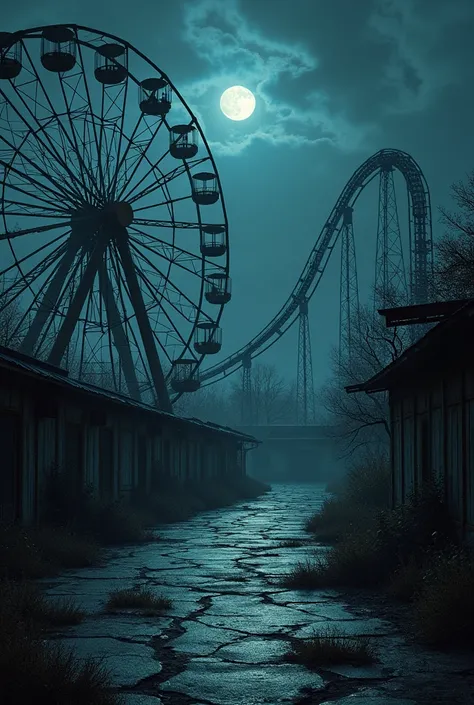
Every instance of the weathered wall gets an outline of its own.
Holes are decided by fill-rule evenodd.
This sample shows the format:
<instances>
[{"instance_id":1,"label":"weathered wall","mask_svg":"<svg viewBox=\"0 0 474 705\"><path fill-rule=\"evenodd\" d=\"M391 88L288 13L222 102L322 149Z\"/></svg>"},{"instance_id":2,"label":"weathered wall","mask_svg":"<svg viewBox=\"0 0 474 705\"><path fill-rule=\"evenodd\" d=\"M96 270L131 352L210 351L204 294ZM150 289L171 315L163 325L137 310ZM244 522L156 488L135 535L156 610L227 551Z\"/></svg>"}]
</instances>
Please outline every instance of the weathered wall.
<instances>
[{"instance_id":1,"label":"weathered wall","mask_svg":"<svg viewBox=\"0 0 474 705\"><path fill-rule=\"evenodd\" d=\"M173 477L182 482L189 480L206 481L246 472L241 440L218 430L203 428L184 420L178 421L140 410L128 410L98 397L93 401L70 390L31 378L23 379L0 368L0 444L3 460L0 470L0 521L21 520L29 524L38 518L45 477L52 467L57 467L68 476L68 482L78 491L85 486L90 486L96 496L106 500L129 496L134 487L149 492L157 488L159 478Z\"/></svg>"},{"instance_id":2,"label":"weathered wall","mask_svg":"<svg viewBox=\"0 0 474 705\"><path fill-rule=\"evenodd\" d=\"M461 534L471 540L474 535L474 370L467 369L446 374L442 379L426 382L415 387L395 390L390 395L392 433L392 496L394 504L405 501L412 490L420 486L424 478L435 477L442 481L449 506Z\"/></svg>"}]
</instances>

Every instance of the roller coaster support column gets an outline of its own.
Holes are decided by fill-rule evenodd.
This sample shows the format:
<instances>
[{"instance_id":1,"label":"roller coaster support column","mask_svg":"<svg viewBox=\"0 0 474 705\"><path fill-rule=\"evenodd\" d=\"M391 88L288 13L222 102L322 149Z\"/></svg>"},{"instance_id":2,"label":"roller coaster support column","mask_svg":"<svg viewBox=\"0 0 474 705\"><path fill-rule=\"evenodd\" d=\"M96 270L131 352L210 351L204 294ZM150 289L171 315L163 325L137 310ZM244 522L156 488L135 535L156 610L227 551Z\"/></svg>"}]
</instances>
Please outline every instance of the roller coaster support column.
<instances>
[{"instance_id":1,"label":"roller coaster support column","mask_svg":"<svg viewBox=\"0 0 474 705\"><path fill-rule=\"evenodd\" d=\"M400 230L392 164L388 161L382 164L380 171L378 225L377 236L374 309L400 305L407 305L409 301L408 287L407 283Z\"/></svg>"},{"instance_id":2,"label":"roller coaster support column","mask_svg":"<svg viewBox=\"0 0 474 705\"><path fill-rule=\"evenodd\" d=\"M339 356L340 362L349 360L351 356L351 348L359 327L359 298L353 223L353 207L347 207L344 211L341 235L341 263L340 286L340 303Z\"/></svg>"},{"instance_id":3,"label":"roller coaster support column","mask_svg":"<svg viewBox=\"0 0 474 705\"><path fill-rule=\"evenodd\" d=\"M298 350L297 384L296 403L297 423L301 425L313 424L315 420L314 387L313 378L310 334L308 314L308 301L305 297L299 304L299 327Z\"/></svg>"},{"instance_id":4,"label":"roller coaster support column","mask_svg":"<svg viewBox=\"0 0 474 705\"><path fill-rule=\"evenodd\" d=\"M246 355L243 360L242 371L242 384L241 407L241 422L242 426L253 425L254 420L253 417L252 381L251 373L252 361L250 355Z\"/></svg>"}]
</instances>

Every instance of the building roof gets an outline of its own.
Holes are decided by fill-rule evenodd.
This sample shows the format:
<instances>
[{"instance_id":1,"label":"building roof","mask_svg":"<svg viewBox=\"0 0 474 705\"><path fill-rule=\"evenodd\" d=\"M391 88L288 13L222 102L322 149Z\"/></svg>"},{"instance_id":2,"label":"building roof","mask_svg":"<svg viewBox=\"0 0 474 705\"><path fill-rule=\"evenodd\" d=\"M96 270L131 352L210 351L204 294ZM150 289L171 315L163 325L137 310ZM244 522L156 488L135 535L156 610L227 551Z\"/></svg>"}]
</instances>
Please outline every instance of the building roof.
<instances>
[{"instance_id":1,"label":"building roof","mask_svg":"<svg viewBox=\"0 0 474 705\"><path fill-rule=\"evenodd\" d=\"M474 300L469 300L465 302L460 301L456 310L449 316L444 317L437 325L432 328L421 338L408 348L394 361L388 365L367 381L346 387L347 393L362 392L372 393L389 390L407 380L421 379L429 374L439 373L441 369L454 365L467 355L472 358L472 344L474 340Z\"/></svg>"},{"instance_id":2,"label":"building roof","mask_svg":"<svg viewBox=\"0 0 474 705\"><path fill-rule=\"evenodd\" d=\"M119 406L152 414L167 419L173 423L179 423L202 429L211 432L229 435L246 442L261 443L252 436L225 426L202 421L198 419L181 417L171 413L163 411L143 402L137 401L120 393L103 389L91 384L76 380L68 376L68 371L6 347L0 346L0 368L7 369L14 369L24 375L39 378L56 385L68 388L82 394Z\"/></svg>"},{"instance_id":3,"label":"building roof","mask_svg":"<svg viewBox=\"0 0 474 705\"><path fill-rule=\"evenodd\" d=\"M239 429L246 434L254 428L261 438L267 440L323 440L327 438L332 438L334 434L334 426L310 424L306 425L300 424L262 424L253 426L239 426Z\"/></svg>"},{"instance_id":4,"label":"building roof","mask_svg":"<svg viewBox=\"0 0 474 705\"><path fill-rule=\"evenodd\" d=\"M379 310L378 313L385 317L385 322L387 327L403 326L407 325L433 323L438 322L453 314L463 306L469 302L469 298L464 300L456 300L436 302L384 309Z\"/></svg>"}]
</instances>

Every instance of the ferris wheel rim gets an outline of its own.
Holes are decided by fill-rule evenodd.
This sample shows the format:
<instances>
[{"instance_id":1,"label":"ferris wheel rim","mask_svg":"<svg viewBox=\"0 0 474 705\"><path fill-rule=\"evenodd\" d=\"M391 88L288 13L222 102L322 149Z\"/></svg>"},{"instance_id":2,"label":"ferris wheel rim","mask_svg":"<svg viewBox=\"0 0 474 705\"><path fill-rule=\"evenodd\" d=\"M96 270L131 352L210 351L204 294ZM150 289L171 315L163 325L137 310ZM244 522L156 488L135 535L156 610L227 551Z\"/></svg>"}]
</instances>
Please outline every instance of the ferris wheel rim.
<instances>
[{"instance_id":1,"label":"ferris wheel rim","mask_svg":"<svg viewBox=\"0 0 474 705\"><path fill-rule=\"evenodd\" d=\"M60 25L73 30L78 45L97 51L97 46L79 36L79 32L92 34L94 39L99 39L107 38L115 40L139 57L150 67L166 80L190 119L189 125L197 129L206 154L200 161L209 161L213 168L219 194L220 206L225 233L226 252L225 266L221 267L228 279L230 262L229 253L229 242L228 221L223 189L218 169L213 155L199 121L180 92L167 74L158 67L156 63L129 42L112 34L82 25L65 24ZM203 313L203 304L205 273L205 266L209 261L205 256L201 256L201 272L200 276L202 284L200 288L199 302L195 305L198 312L181 355L185 355L190 352L190 346L196 326L200 317ZM37 27L21 30L13 33L14 42L21 41L23 47L27 39L39 39L46 28L59 26L57 25L44 25ZM196 229L201 231L204 225L200 208L196 203L197 220ZM180 249L176 244L176 227L172 216L170 224L173 234L172 248ZM220 305L217 314L212 317L218 326L223 313L224 306ZM127 67L127 78L132 80L137 86L140 82L131 70ZM39 133L47 129L47 124L31 130L29 135ZM6 233L8 233L6 217L11 216L11 212L5 212L2 208L2 214ZM183 159L189 181L191 178L190 165ZM5 200L6 182L2 182L2 205ZM195 370L199 367L205 356L197 356ZM13 249L15 261L24 280L25 275L21 268ZM65 229L64 237L68 237L67 223L56 225ZM165 120L161 120L159 127L164 124L170 133L170 127ZM58 119L58 111L54 108L52 119ZM86 70L81 62L81 71L85 76ZM166 281L170 281L171 263L170 267ZM13 247L10 238L6 238L11 249ZM59 214L57 209L52 218L58 218ZM17 155L13 154L11 161L13 163ZM33 60L29 57L30 65L34 66ZM50 217L44 212L43 218ZM128 181L124 187L130 186ZM22 216L27 217L24 212ZM65 167L64 163L60 166Z\"/></svg>"}]
</instances>

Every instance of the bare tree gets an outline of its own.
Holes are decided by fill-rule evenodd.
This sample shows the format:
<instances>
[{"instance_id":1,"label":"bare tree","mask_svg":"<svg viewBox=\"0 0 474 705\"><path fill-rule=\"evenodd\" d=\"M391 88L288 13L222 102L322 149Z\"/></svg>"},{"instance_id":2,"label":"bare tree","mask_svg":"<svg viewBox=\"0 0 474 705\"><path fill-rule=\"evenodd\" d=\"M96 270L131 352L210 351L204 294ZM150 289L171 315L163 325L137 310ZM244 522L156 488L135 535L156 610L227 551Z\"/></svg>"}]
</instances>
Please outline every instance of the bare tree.
<instances>
[{"instance_id":1,"label":"bare tree","mask_svg":"<svg viewBox=\"0 0 474 705\"><path fill-rule=\"evenodd\" d=\"M445 208L440 208L441 220L447 231L436 245L436 256L434 290L434 294L438 299L445 300L461 299L474 297L474 169L468 176L466 181L454 183L451 188L452 197L456 205L456 211L451 211Z\"/></svg>"},{"instance_id":2,"label":"bare tree","mask_svg":"<svg viewBox=\"0 0 474 705\"><path fill-rule=\"evenodd\" d=\"M178 401L174 405L174 412L180 416L189 417L195 417L204 421L208 421L225 425L235 425L235 415L232 410L228 391L222 390L217 384L204 387L195 392L182 395Z\"/></svg>"},{"instance_id":3,"label":"bare tree","mask_svg":"<svg viewBox=\"0 0 474 705\"><path fill-rule=\"evenodd\" d=\"M366 381L398 357L408 342L407 330L400 333L396 328L387 329L381 316L373 312L367 307L360 307L360 327L352 341L350 359L341 359L337 348L332 355L332 378L321 390L319 396L321 403L329 415L329 421L335 428L335 434L345 441L345 450L353 452L358 447L384 444L390 439L390 432L388 399L386 393L368 394L361 392L347 394L345 387Z\"/></svg>"},{"instance_id":4,"label":"bare tree","mask_svg":"<svg viewBox=\"0 0 474 705\"><path fill-rule=\"evenodd\" d=\"M253 424L267 425L281 423L292 423L294 419L294 385L288 385L273 365L257 364L252 369L252 392ZM235 427L242 425L242 387L240 381L236 381L229 387L223 387L218 383L202 388L195 393L183 395L175 404L174 411L180 416L194 416L203 420Z\"/></svg>"},{"instance_id":5,"label":"bare tree","mask_svg":"<svg viewBox=\"0 0 474 705\"><path fill-rule=\"evenodd\" d=\"M24 318L24 313L19 298L12 299L14 300L9 302L8 288L15 284L15 280L9 281L4 277L0 282L0 345L17 350L26 331L27 324Z\"/></svg>"},{"instance_id":6,"label":"bare tree","mask_svg":"<svg viewBox=\"0 0 474 705\"><path fill-rule=\"evenodd\" d=\"M292 423L294 419L295 393L294 386L288 385L285 380L278 372L274 365L262 363L253 366L251 372L251 408L253 425L269 425L281 423ZM234 382L232 394L232 407L240 412L242 401L242 388L240 384Z\"/></svg>"}]
</instances>

